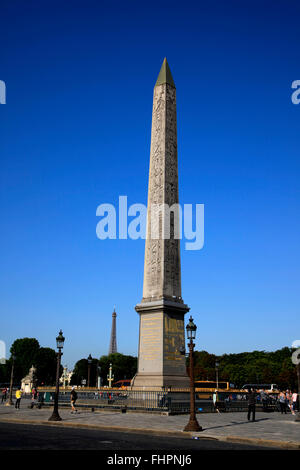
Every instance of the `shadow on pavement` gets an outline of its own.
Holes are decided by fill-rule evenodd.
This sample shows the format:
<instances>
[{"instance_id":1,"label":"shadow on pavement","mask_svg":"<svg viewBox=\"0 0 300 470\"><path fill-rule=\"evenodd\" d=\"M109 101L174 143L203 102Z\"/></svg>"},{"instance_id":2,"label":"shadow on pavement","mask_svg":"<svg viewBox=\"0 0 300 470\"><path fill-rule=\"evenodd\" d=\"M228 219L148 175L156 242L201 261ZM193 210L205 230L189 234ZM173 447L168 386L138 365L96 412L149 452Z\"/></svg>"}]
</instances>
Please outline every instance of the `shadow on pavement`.
<instances>
[{"instance_id":1,"label":"shadow on pavement","mask_svg":"<svg viewBox=\"0 0 300 470\"><path fill-rule=\"evenodd\" d=\"M250 421L246 420L248 421L238 422L232 422L229 424L220 425L216 426L208 427L203 429L204 431L207 430L215 429L220 428L231 427L237 425L250 424L254 422L252 421ZM271 419L269 418L262 418L254 421L255 422L265 421Z\"/></svg>"}]
</instances>

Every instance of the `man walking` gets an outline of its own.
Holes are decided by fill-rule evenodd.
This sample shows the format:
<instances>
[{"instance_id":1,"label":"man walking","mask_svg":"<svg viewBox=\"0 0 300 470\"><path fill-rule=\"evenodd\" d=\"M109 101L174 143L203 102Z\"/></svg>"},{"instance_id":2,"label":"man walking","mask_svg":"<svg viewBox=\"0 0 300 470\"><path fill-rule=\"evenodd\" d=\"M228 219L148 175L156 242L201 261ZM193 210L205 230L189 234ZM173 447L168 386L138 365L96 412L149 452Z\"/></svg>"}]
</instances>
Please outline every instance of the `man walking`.
<instances>
[{"instance_id":1,"label":"man walking","mask_svg":"<svg viewBox=\"0 0 300 470\"><path fill-rule=\"evenodd\" d=\"M15 397L16 395L16 400L15 407L16 409L20 409L20 403L22 395L22 392L20 388L18 388L18 390L16 392Z\"/></svg>"},{"instance_id":2,"label":"man walking","mask_svg":"<svg viewBox=\"0 0 300 470\"><path fill-rule=\"evenodd\" d=\"M267 411L268 401L268 396L264 389L262 389L260 393L261 401L262 401L263 411L265 412Z\"/></svg>"},{"instance_id":3,"label":"man walking","mask_svg":"<svg viewBox=\"0 0 300 470\"><path fill-rule=\"evenodd\" d=\"M250 389L249 391L248 402L248 421L250 421L251 415L252 412L252 419L253 423L255 420L255 416L256 400L256 393L254 389Z\"/></svg>"},{"instance_id":4,"label":"man walking","mask_svg":"<svg viewBox=\"0 0 300 470\"><path fill-rule=\"evenodd\" d=\"M6 387L2 389L2 399L1 403L6 402L7 396L7 389Z\"/></svg>"},{"instance_id":5,"label":"man walking","mask_svg":"<svg viewBox=\"0 0 300 470\"><path fill-rule=\"evenodd\" d=\"M287 413L286 408L286 397L285 392L281 391L279 397L279 402L281 414L285 413L285 414Z\"/></svg>"},{"instance_id":6,"label":"man walking","mask_svg":"<svg viewBox=\"0 0 300 470\"><path fill-rule=\"evenodd\" d=\"M77 412L77 411L75 407L75 405L77 398L77 392L75 391L75 387L72 387L71 394L71 406L72 410L71 413L75 412L76 414Z\"/></svg>"}]
</instances>

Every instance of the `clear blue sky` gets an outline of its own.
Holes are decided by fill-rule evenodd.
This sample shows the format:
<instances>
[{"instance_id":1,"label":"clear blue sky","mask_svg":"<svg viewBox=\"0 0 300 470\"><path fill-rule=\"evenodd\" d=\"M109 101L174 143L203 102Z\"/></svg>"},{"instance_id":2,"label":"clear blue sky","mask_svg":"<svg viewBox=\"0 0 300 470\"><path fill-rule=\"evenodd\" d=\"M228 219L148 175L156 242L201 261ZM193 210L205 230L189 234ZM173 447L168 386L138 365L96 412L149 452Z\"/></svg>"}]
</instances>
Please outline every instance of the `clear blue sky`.
<instances>
[{"instance_id":1,"label":"clear blue sky","mask_svg":"<svg viewBox=\"0 0 300 470\"><path fill-rule=\"evenodd\" d=\"M7 85L7 105L0 105L1 207L0 255L1 263L0 296L1 326L0 337L9 347L15 338L36 337L42 346L54 348L57 332L62 328L66 338L63 363L71 367L75 361L90 354L97 357L108 352L112 307L116 304L118 350L126 354L136 354L138 343L138 316L133 307L142 299L144 241L120 240L100 241L96 236L96 207L102 203L117 203L119 195L127 195L129 204L147 202L147 192L153 88L163 60L167 56L177 89L180 203L205 203L205 246L200 252L181 250L183 299L189 306L198 326L197 347L217 354L255 350L273 350L288 345L300 337L299 292L299 232L300 194L299 189L300 107L291 103L291 82L300 78L299 22L300 8L298 1L272 1L160 2L38 1L3 0L1 4L1 54L0 77Z\"/></svg>"}]
</instances>

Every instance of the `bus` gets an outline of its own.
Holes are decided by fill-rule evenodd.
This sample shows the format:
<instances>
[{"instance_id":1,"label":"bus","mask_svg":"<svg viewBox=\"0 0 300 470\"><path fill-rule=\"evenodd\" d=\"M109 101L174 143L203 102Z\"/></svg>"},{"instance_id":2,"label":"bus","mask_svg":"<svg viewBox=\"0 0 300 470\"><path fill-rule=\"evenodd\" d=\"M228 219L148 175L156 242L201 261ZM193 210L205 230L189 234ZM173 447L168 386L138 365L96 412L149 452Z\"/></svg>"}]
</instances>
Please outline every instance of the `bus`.
<instances>
[{"instance_id":1,"label":"bus","mask_svg":"<svg viewBox=\"0 0 300 470\"><path fill-rule=\"evenodd\" d=\"M272 392L278 392L279 390L278 385L276 384L244 384L241 389L242 390L249 390L250 388L256 390L260 390L264 389L265 391Z\"/></svg>"},{"instance_id":2,"label":"bus","mask_svg":"<svg viewBox=\"0 0 300 470\"><path fill-rule=\"evenodd\" d=\"M219 381L218 383L214 381L196 381L194 382L195 386L195 389L203 389L212 392L216 390L216 389L220 390L229 391L233 389L235 385L228 382Z\"/></svg>"}]
</instances>

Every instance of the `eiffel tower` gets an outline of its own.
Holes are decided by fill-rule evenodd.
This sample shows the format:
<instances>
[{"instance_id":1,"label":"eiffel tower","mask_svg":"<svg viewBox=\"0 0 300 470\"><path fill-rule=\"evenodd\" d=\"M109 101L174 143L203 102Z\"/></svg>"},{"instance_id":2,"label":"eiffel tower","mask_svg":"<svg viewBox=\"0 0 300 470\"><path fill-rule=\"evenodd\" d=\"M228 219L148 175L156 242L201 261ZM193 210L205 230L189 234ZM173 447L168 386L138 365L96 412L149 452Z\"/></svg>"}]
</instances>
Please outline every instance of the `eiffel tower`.
<instances>
[{"instance_id":1,"label":"eiffel tower","mask_svg":"<svg viewBox=\"0 0 300 470\"><path fill-rule=\"evenodd\" d=\"M109 355L115 353L117 353L117 349L116 332L116 319L117 315L114 307L114 310L112 314L112 326L111 331L110 344L108 353Z\"/></svg>"}]
</instances>

